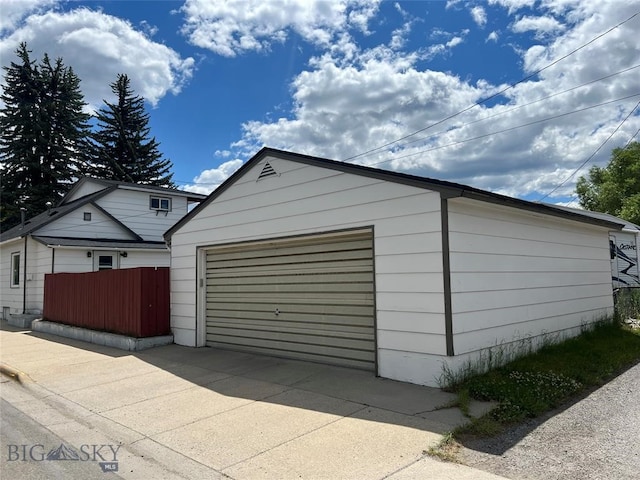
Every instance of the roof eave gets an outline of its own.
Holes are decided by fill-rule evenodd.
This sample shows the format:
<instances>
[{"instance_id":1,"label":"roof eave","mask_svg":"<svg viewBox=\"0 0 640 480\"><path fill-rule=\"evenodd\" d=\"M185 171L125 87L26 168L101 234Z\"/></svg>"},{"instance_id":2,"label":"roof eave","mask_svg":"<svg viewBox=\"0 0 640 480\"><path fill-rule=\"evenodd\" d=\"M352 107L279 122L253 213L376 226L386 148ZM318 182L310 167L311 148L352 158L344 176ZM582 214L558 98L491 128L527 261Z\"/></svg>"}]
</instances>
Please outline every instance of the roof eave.
<instances>
[{"instance_id":1,"label":"roof eave","mask_svg":"<svg viewBox=\"0 0 640 480\"><path fill-rule=\"evenodd\" d=\"M407 185L439 192L443 198L464 197L490 203L558 217L617 230L622 230L623 225L617 223L560 210L545 205L481 190L465 185L379 169L275 149L268 147L264 147L245 163L202 202L167 231L163 234L166 242L170 243L172 235L222 193L255 164L268 156L305 164L316 166Z\"/></svg>"}]
</instances>

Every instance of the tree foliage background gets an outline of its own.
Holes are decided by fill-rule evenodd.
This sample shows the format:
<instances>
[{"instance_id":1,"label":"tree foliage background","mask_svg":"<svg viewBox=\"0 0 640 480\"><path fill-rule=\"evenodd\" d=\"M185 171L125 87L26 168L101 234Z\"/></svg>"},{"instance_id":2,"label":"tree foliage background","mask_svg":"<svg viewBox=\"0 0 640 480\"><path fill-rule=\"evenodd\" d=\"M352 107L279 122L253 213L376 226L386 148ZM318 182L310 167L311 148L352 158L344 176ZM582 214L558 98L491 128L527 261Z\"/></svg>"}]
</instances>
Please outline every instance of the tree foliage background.
<instances>
[{"instance_id":1,"label":"tree foliage background","mask_svg":"<svg viewBox=\"0 0 640 480\"><path fill-rule=\"evenodd\" d=\"M613 149L609 164L605 167L591 167L587 176L580 177L576 186L576 192L579 198L580 205L587 210L596 211L612 214L633 223L640 225L640 142L631 142L626 147Z\"/></svg>"},{"instance_id":2,"label":"tree foliage background","mask_svg":"<svg viewBox=\"0 0 640 480\"><path fill-rule=\"evenodd\" d=\"M162 158L157 140L150 138L149 116L145 111L143 98L132 93L127 75L120 75L111 86L117 97L117 103L105 102L105 106L97 114L97 128L93 130L78 78L71 67L65 66L61 58L52 63L46 53L39 63L31 59L26 43L21 43L16 52L17 59L5 68L5 80L0 97L4 105L0 109L0 229L4 231L18 224L21 218L20 208L25 208L27 219L46 210L48 201L57 205L74 181L83 176L93 176L135 183L173 187L170 161Z\"/></svg>"},{"instance_id":3,"label":"tree foliage background","mask_svg":"<svg viewBox=\"0 0 640 480\"><path fill-rule=\"evenodd\" d=\"M90 151L92 163L102 175L113 180L166 187L173 187L170 161L162 158L159 148L159 144L154 137L150 138L149 115L145 112L144 99L134 94L130 86L128 75L120 74L115 82L111 84L112 91L116 96L116 102L112 103L104 101L105 105L96 114L98 124L96 132L92 134L93 145Z\"/></svg>"},{"instance_id":4,"label":"tree foliage background","mask_svg":"<svg viewBox=\"0 0 640 480\"><path fill-rule=\"evenodd\" d=\"M18 63L12 62L5 70L6 84L0 97L5 104L0 111L0 158L2 165L0 172L0 219L3 229L20 222L20 207L25 207L27 216L35 215L46 208L46 202L57 203L67 191L73 179L86 173L86 140L90 132L89 115L84 112L85 104L79 87L80 81L71 68L64 65L61 58L52 63L46 53L38 65L30 57L25 43L17 49Z\"/></svg>"}]
</instances>

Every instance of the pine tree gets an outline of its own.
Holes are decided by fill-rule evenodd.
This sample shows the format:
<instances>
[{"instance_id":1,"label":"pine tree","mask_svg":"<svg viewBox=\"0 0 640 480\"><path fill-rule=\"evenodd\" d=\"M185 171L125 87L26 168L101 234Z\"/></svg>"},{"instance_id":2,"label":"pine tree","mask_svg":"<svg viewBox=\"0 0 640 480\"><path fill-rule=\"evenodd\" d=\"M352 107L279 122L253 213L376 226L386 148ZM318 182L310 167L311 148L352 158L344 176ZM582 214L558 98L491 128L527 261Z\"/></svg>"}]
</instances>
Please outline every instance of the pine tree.
<instances>
[{"instance_id":1,"label":"pine tree","mask_svg":"<svg viewBox=\"0 0 640 480\"><path fill-rule=\"evenodd\" d=\"M143 97L134 94L130 86L130 80L126 74L119 74L116 81L110 85L117 98L117 103L104 102L105 106L96 113L98 123L97 128L92 137L94 144L91 155L93 164L99 169L101 176L115 180L141 184L168 187L174 187L171 170L172 164L169 160L163 159L159 149L159 144L154 137L149 139L149 116L145 110Z\"/></svg>"},{"instance_id":2,"label":"pine tree","mask_svg":"<svg viewBox=\"0 0 640 480\"><path fill-rule=\"evenodd\" d=\"M61 58L52 65L46 53L38 66L32 61L26 43L21 43L16 52L20 63L12 62L5 70L5 84L1 97L4 105L0 111L0 158L2 162L0 202L1 208L0 222L3 230L18 224L20 220L20 208L25 207L28 218L45 210L47 202L57 203L68 190L72 182L79 176L87 173L85 158L86 143L89 133L89 115L83 111L85 104L79 87L80 81L71 68L65 67Z\"/></svg>"}]
</instances>

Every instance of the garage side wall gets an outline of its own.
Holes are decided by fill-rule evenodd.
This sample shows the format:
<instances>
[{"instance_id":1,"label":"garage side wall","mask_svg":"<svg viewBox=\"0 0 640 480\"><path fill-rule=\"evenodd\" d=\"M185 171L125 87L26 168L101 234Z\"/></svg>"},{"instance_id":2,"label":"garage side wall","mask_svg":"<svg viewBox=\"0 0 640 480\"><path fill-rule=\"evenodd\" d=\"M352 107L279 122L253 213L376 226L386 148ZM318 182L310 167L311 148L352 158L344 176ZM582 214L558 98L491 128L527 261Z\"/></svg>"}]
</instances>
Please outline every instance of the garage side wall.
<instances>
[{"instance_id":1,"label":"garage side wall","mask_svg":"<svg viewBox=\"0 0 640 480\"><path fill-rule=\"evenodd\" d=\"M199 317L196 330L197 300L204 293L196 274L198 261L202 272L202 252L209 246L265 239L273 239L373 226L374 234L378 371L382 376L420 383L423 375L418 360L428 355L446 355L442 270L440 197L438 193L417 188L268 157L246 173L175 233L172 237L171 256L171 319L175 342L184 345L203 346L202 321ZM258 180L266 160L278 174Z\"/></svg>"},{"instance_id":2,"label":"garage side wall","mask_svg":"<svg viewBox=\"0 0 640 480\"><path fill-rule=\"evenodd\" d=\"M500 344L512 345L506 349L517 348L544 334L552 334L558 337L569 336L579 333L581 327L613 313L608 236L606 229L544 215L534 214L466 199L455 199L449 201L450 249L453 326L455 356L463 355Z\"/></svg>"}]
</instances>

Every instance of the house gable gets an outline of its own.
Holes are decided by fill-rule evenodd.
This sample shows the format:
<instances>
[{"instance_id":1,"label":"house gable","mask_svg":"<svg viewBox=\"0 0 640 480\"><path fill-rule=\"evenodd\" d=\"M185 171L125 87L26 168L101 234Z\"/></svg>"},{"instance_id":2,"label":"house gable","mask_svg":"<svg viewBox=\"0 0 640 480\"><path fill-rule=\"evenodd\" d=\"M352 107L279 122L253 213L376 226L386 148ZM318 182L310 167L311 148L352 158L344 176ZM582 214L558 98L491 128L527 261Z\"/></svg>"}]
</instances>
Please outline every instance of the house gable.
<instances>
[{"instance_id":1,"label":"house gable","mask_svg":"<svg viewBox=\"0 0 640 480\"><path fill-rule=\"evenodd\" d=\"M67 204L84 197L106 189L112 187L96 179L86 177L79 180L65 196L60 203L60 205Z\"/></svg>"},{"instance_id":2,"label":"house gable","mask_svg":"<svg viewBox=\"0 0 640 480\"><path fill-rule=\"evenodd\" d=\"M174 195L169 191L140 189L116 188L100 198L95 204L109 213L126 227L135 232L143 239L149 241L163 241L162 234L186 214L187 209L188 196ZM152 199L157 199L167 203L156 207L151 203Z\"/></svg>"},{"instance_id":3,"label":"house gable","mask_svg":"<svg viewBox=\"0 0 640 480\"><path fill-rule=\"evenodd\" d=\"M134 240L140 240L140 236L120 222L94 202L89 202L72 210L41 227L32 231L33 235L72 238L101 239Z\"/></svg>"}]
</instances>

